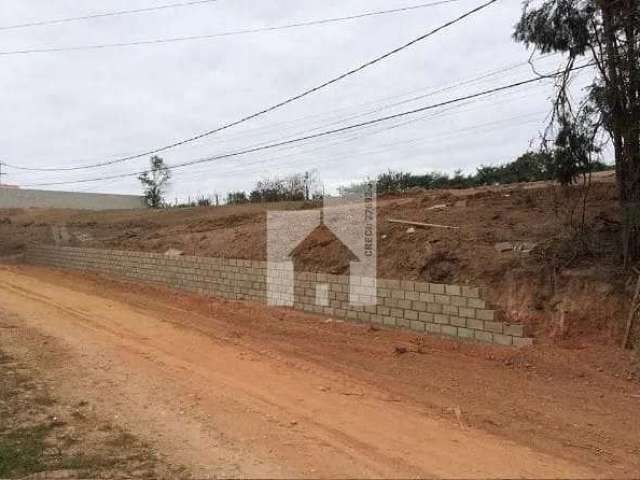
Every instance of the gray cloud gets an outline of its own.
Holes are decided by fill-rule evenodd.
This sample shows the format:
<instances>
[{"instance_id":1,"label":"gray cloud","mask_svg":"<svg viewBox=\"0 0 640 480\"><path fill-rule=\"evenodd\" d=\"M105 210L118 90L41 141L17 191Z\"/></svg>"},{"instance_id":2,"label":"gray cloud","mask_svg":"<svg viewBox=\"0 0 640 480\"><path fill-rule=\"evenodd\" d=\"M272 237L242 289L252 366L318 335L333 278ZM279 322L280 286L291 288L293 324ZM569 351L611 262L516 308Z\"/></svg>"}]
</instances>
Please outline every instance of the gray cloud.
<instances>
[{"instance_id":1,"label":"gray cloud","mask_svg":"<svg viewBox=\"0 0 640 480\"><path fill-rule=\"evenodd\" d=\"M434 8L344 23L234 37L161 45L50 54L0 57L0 99L4 110L0 120L4 161L34 167L85 164L146 150L228 123L328 79L405 42L475 6L480 1L464 0ZM377 127L278 150L234 158L175 172L172 197L249 188L259 176L284 174L316 167L329 188L391 167L414 170L469 171L480 165L506 162L524 151L543 125L552 86L546 82L473 103L390 130L364 136L382 128ZM163 155L170 164L282 139L394 101L384 99L424 93L509 65L527 61L528 51L511 40L512 28L522 9L518 0L504 0L475 16L378 65L278 112ZM32 29L0 32L3 51L28 47L66 46L200 34L295 22L415 4L420 2L377 0L222 0L208 5ZM100 6L68 0L31 0L27 2L0 0L0 19L6 24L109 10L143 7L167 2L113 0ZM147 165L146 158L107 168L65 173L33 173L12 171L6 181L23 184L79 179L139 170ZM530 77L528 66L356 120L392 113ZM72 185L58 188L134 193L140 190L134 177L105 183ZM541 60L541 69L555 69L559 58ZM501 124L482 125L514 118Z\"/></svg>"}]
</instances>

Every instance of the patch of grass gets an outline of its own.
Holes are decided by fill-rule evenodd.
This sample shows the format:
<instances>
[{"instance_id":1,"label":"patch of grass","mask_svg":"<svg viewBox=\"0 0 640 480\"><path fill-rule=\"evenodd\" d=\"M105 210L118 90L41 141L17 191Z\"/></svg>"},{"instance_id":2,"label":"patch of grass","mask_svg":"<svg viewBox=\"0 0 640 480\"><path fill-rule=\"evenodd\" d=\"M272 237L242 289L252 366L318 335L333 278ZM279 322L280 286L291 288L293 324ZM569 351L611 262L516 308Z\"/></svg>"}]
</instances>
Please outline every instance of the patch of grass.
<instances>
[{"instance_id":1,"label":"patch of grass","mask_svg":"<svg viewBox=\"0 0 640 480\"><path fill-rule=\"evenodd\" d=\"M45 440L51 429L49 425L42 425L34 427L18 429L12 432L0 436L0 478L15 478L45 471L48 468L44 461Z\"/></svg>"},{"instance_id":2,"label":"patch of grass","mask_svg":"<svg viewBox=\"0 0 640 480\"><path fill-rule=\"evenodd\" d=\"M117 459L104 457L100 455L89 455L80 453L64 458L62 458L59 464L62 469L69 470L75 470L83 472L84 474L114 467L120 462Z\"/></svg>"},{"instance_id":3,"label":"patch of grass","mask_svg":"<svg viewBox=\"0 0 640 480\"><path fill-rule=\"evenodd\" d=\"M56 400L52 398L47 395L37 395L33 400L34 403L38 405L45 406L52 406L56 404Z\"/></svg>"},{"instance_id":4,"label":"patch of grass","mask_svg":"<svg viewBox=\"0 0 640 480\"><path fill-rule=\"evenodd\" d=\"M82 409L88 406L88 401L78 402L73 410L68 413L67 404L51 396L43 382L33 375L33 371L24 368L0 349L0 479L8 479L47 475L53 472L63 471L74 478L125 477L133 472L140 476L147 473L149 478L157 477L156 466L164 470L165 466L154 457L153 452L133 435L120 428L100 422L96 423L90 411ZM101 435L95 432L107 433Z\"/></svg>"},{"instance_id":5,"label":"patch of grass","mask_svg":"<svg viewBox=\"0 0 640 480\"><path fill-rule=\"evenodd\" d=\"M126 447L131 446L135 444L137 440L135 436L127 432L121 432L116 436L106 441L106 444L113 447Z\"/></svg>"},{"instance_id":6,"label":"patch of grass","mask_svg":"<svg viewBox=\"0 0 640 480\"><path fill-rule=\"evenodd\" d=\"M5 354L4 352L0 351L0 365L4 365L9 363L13 361L12 358Z\"/></svg>"},{"instance_id":7,"label":"patch of grass","mask_svg":"<svg viewBox=\"0 0 640 480\"><path fill-rule=\"evenodd\" d=\"M70 455L64 455L59 449L57 454L47 453L46 439L54 427L50 424L29 428L21 428L0 436L0 478L19 478L38 473L59 470L71 470L79 472L81 476L91 476L103 470L112 468L119 463L119 459L98 455L81 453Z\"/></svg>"}]
</instances>

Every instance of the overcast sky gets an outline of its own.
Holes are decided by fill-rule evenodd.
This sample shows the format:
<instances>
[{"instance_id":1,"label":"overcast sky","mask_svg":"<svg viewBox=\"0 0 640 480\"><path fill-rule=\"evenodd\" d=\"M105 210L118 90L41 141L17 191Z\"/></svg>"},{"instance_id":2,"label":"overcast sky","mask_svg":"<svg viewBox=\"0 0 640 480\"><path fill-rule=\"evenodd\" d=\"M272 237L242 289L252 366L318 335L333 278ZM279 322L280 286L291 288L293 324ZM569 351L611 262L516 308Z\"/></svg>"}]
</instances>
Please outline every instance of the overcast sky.
<instances>
[{"instance_id":1,"label":"overcast sky","mask_svg":"<svg viewBox=\"0 0 640 480\"><path fill-rule=\"evenodd\" d=\"M28 55L0 55L0 146L0 159L20 166L49 167L84 165L150 150L235 120L310 88L400 45L478 5L482 0L461 1L407 12L302 28L159 45ZM250 188L256 179L317 168L328 190L389 168L415 171L472 172L477 166L505 163L525 151L544 125L549 106L550 82L542 82L479 100L297 145L175 170L170 198ZM531 71L526 65L473 82L459 83L527 61L529 53L510 38L521 9L520 0L501 0L497 4L362 72L280 110L227 131L161 154L169 164L230 152L258 144L274 142L411 109L531 77ZM421 4L430 0L221 0L207 4L34 28L0 30L0 52L33 48L62 47L205 34L299 22ZM174 3L178 0L0 0L0 27L20 23ZM141 170L149 163L144 158L109 167L82 171L36 173L8 170L4 182L25 185L91 178ZM137 194L141 190L135 176L117 180L42 188ZM554 70L561 60L555 56L538 61L541 71ZM389 108L389 104L431 92L430 96Z\"/></svg>"}]
</instances>

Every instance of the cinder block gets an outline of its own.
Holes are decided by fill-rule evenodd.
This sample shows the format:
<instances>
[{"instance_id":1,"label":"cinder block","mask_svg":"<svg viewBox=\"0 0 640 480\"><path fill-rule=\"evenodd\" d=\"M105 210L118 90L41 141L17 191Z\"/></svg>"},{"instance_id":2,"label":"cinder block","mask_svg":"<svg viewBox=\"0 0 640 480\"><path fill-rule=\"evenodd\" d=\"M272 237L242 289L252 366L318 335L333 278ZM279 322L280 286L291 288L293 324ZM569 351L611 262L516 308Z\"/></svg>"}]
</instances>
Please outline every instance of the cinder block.
<instances>
[{"instance_id":1,"label":"cinder block","mask_svg":"<svg viewBox=\"0 0 640 480\"><path fill-rule=\"evenodd\" d=\"M451 300L449 296L445 295L435 295L435 302L436 304L449 305L451 302Z\"/></svg>"},{"instance_id":2,"label":"cinder block","mask_svg":"<svg viewBox=\"0 0 640 480\"><path fill-rule=\"evenodd\" d=\"M460 309L459 307L459 313L461 317L470 318L475 318L476 314L476 310L469 308L465 308L461 307Z\"/></svg>"},{"instance_id":3,"label":"cinder block","mask_svg":"<svg viewBox=\"0 0 640 480\"><path fill-rule=\"evenodd\" d=\"M377 312L377 305L373 304L375 305L365 305L365 311L368 313L372 314L376 314Z\"/></svg>"},{"instance_id":4,"label":"cinder block","mask_svg":"<svg viewBox=\"0 0 640 480\"><path fill-rule=\"evenodd\" d=\"M334 311L335 316L342 318L346 318L347 314L347 313L346 309L340 308L335 308Z\"/></svg>"},{"instance_id":5,"label":"cinder block","mask_svg":"<svg viewBox=\"0 0 640 480\"><path fill-rule=\"evenodd\" d=\"M475 338L474 332L475 331L467 328L459 327L458 330L458 337L461 338L467 339L471 339Z\"/></svg>"},{"instance_id":6,"label":"cinder block","mask_svg":"<svg viewBox=\"0 0 640 480\"><path fill-rule=\"evenodd\" d=\"M413 281L401 281L401 286L400 288L406 291L414 291L414 285L415 285Z\"/></svg>"},{"instance_id":7,"label":"cinder block","mask_svg":"<svg viewBox=\"0 0 640 480\"><path fill-rule=\"evenodd\" d=\"M464 297L458 296L452 296L451 299L451 304L456 306L459 307L467 307L468 305L468 299Z\"/></svg>"},{"instance_id":8,"label":"cinder block","mask_svg":"<svg viewBox=\"0 0 640 480\"><path fill-rule=\"evenodd\" d=\"M453 317L449 317L449 323L454 326L461 327L465 327L467 326L465 318L461 318L456 316L451 316Z\"/></svg>"},{"instance_id":9,"label":"cinder block","mask_svg":"<svg viewBox=\"0 0 640 480\"><path fill-rule=\"evenodd\" d=\"M326 315L333 316L335 315L335 309L331 307L324 307L323 309L323 313Z\"/></svg>"},{"instance_id":10,"label":"cinder block","mask_svg":"<svg viewBox=\"0 0 640 480\"><path fill-rule=\"evenodd\" d=\"M439 304L431 303L433 304L427 304L427 311L431 313L438 314L443 312L443 306Z\"/></svg>"},{"instance_id":11,"label":"cinder block","mask_svg":"<svg viewBox=\"0 0 640 480\"><path fill-rule=\"evenodd\" d=\"M441 325L432 323L426 323L425 326L425 330L429 333L434 334L438 334L438 335L442 333L441 331L442 327Z\"/></svg>"},{"instance_id":12,"label":"cinder block","mask_svg":"<svg viewBox=\"0 0 640 480\"><path fill-rule=\"evenodd\" d=\"M418 320L418 312L411 310L405 310L404 315L405 318L411 320Z\"/></svg>"},{"instance_id":13,"label":"cinder block","mask_svg":"<svg viewBox=\"0 0 640 480\"><path fill-rule=\"evenodd\" d=\"M434 322L440 324L449 324L449 317L445 315L439 314L435 314L434 317Z\"/></svg>"},{"instance_id":14,"label":"cinder block","mask_svg":"<svg viewBox=\"0 0 640 480\"><path fill-rule=\"evenodd\" d=\"M421 292L420 295L420 301L427 303L435 303L435 298L434 294Z\"/></svg>"},{"instance_id":15,"label":"cinder block","mask_svg":"<svg viewBox=\"0 0 640 480\"><path fill-rule=\"evenodd\" d=\"M425 312L427 311L427 307L426 303L419 301L414 301L412 304L412 308L417 311L420 312Z\"/></svg>"},{"instance_id":16,"label":"cinder block","mask_svg":"<svg viewBox=\"0 0 640 480\"><path fill-rule=\"evenodd\" d=\"M513 344L513 337L508 335L503 335L495 333L493 335L493 339L494 343L505 346L512 346Z\"/></svg>"},{"instance_id":17,"label":"cinder block","mask_svg":"<svg viewBox=\"0 0 640 480\"><path fill-rule=\"evenodd\" d=\"M406 291L405 294L405 299L408 300L414 301L418 301L420 300L420 296L419 292L413 291Z\"/></svg>"},{"instance_id":18,"label":"cinder block","mask_svg":"<svg viewBox=\"0 0 640 480\"><path fill-rule=\"evenodd\" d=\"M400 318L396 320L396 322L397 326L403 328L411 328L411 321L403 318Z\"/></svg>"},{"instance_id":19,"label":"cinder block","mask_svg":"<svg viewBox=\"0 0 640 480\"><path fill-rule=\"evenodd\" d=\"M493 333L477 330L474 331L474 336L476 340L483 342L492 343L493 341Z\"/></svg>"},{"instance_id":20,"label":"cinder block","mask_svg":"<svg viewBox=\"0 0 640 480\"><path fill-rule=\"evenodd\" d=\"M398 280L382 279L384 280L379 280L379 285L385 288L390 289L399 289L400 287L400 281Z\"/></svg>"},{"instance_id":21,"label":"cinder block","mask_svg":"<svg viewBox=\"0 0 640 480\"><path fill-rule=\"evenodd\" d=\"M423 282L415 282L414 288L415 286L415 291L420 292L428 292L429 290L428 284Z\"/></svg>"},{"instance_id":22,"label":"cinder block","mask_svg":"<svg viewBox=\"0 0 640 480\"><path fill-rule=\"evenodd\" d=\"M460 287L456 285L445 285L445 292L447 295L454 296L460 296L461 294L461 287Z\"/></svg>"},{"instance_id":23,"label":"cinder block","mask_svg":"<svg viewBox=\"0 0 640 480\"><path fill-rule=\"evenodd\" d=\"M486 309L486 302L483 300L476 298L468 298L466 299L467 305L468 307L478 309Z\"/></svg>"},{"instance_id":24,"label":"cinder block","mask_svg":"<svg viewBox=\"0 0 640 480\"><path fill-rule=\"evenodd\" d=\"M383 298L390 298L391 296L391 290L384 288L379 288L378 287L377 292L378 297Z\"/></svg>"},{"instance_id":25,"label":"cinder block","mask_svg":"<svg viewBox=\"0 0 640 480\"><path fill-rule=\"evenodd\" d=\"M494 321L495 317L495 311L491 310L487 310L479 309L481 310L476 310L476 318L483 320L490 321Z\"/></svg>"},{"instance_id":26,"label":"cinder block","mask_svg":"<svg viewBox=\"0 0 640 480\"><path fill-rule=\"evenodd\" d=\"M462 296L472 298L479 298L481 297L481 293L479 288L475 287L463 286L462 289Z\"/></svg>"},{"instance_id":27,"label":"cinder block","mask_svg":"<svg viewBox=\"0 0 640 480\"><path fill-rule=\"evenodd\" d=\"M408 300L398 300L397 303L397 307L404 309L408 309L412 308L412 302Z\"/></svg>"},{"instance_id":28,"label":"cinder block","mask_svg":"<svg viewBox=\"0 0 640 480\"><path fill-rule=\"evenodd\" d=\"M411 329L415 331L424 332L425 330L425 324L424 322L416 321L412 321L411 324Z\"/></svg>"},{"instance_id":29,"label":"cinder block","mask_svg":"<svg viewBox=\"0 0 640 480\"><path fill-rule=\"evenodd\" d=\"M533 346L534 340L533 338L522 338L514 337L513 340L513 346L520 348L530 347Z\"/></svg>"},{"instance_id":30,"label":"cinder block","mask_svg":"<svg viewBox=\"0 0 640 480\"><path fill-rule=\"evenodd\" d=\"M484 323L482 320L472 319L467 319L467 327L470 328L477 330L483 330L484 328Z\"/></svg>"},{"instance_id":31,"label":"cinder block","mask_svg":"<svg viewBox=\"0 0 640 480\"><path fill-rule=\"evenodd\" d=\"M525 329L523 325L517 324L504 324L503 331L504 335L510 335L516 337L524 337L525 335Z\"/></svg>"},{"instance_id":32,"label":"cinder block","mask_svg":"<svg viewBox=\"0 0 640 480\"><path fill-rule=\"evenodd\" d=\"M384 317L384 325L389 326L396 326L396 319L392 317Z\"/></svg>"},{"instance_id":33,"label":"cinder block","mask_svg":"<svg viewBox=\"0 0 640 480\"><path fill-rule=\"evenodd\" d=\"M458 311L458 307L450 305L444 305L443 308L443 312L444 314L453 315L457 316L459 312Z\"/></svg>"},{"instance_id":34,"label":"cinder block","mask_svg":"<svg viewBox=\"0 0 640 480\"><path fill-rule=\"evenodd\" d=\"M393 308L398 306L398 299L388 298L384 298L382 304L387 307Z\"/></svg>"},{"instance_id":35,"label":"cinder block","mask_svg":"<svg viewBox=\"0 0 640 480\"><path fill-rule=\"evenodd\" d=\"M421 321L433 323L434 321L434 314L425 312L419 312L419 318Z\"/></svg>"},{"instance_id":36,"label":"cinder block","mask_svg":"<svg viewBox=\"0 0 640 480\"><path fill-rule=\"evenodd\" d=\"M448 325L442 325L441 329L441 333L444 335L457 337L458 335L458 329L459 328Z\"/></svg>"},{"instance_id":37,"label":"cinder block","mask_svg":"<svg viewBox=\"0 0 640 480\"><path fill-rule=\"evenodd\" d=\"M500 322L485 321L484 324L484 330L487 331L494 333L502 334L503 330L503 324Z\"/></svg>"},{"instance_id":38,"label":"cinder block","mask_svg":"<svg viewBox=\"0 0 640 480\"><path fill-rule=\"evenodd\" d=\"M445 295L445 286L441 284L439 284L429 283L429 292L433 294Z\"/></svg>"},{"instance_id":39,"label":"cinder block","mask_svg":"<svg viewBox=\"0 0 640 480\"><path fill-rule=\"evenodd\" d=\"M403 299L405 298L405 294L404 290L399 290L392 290L392 294L391 297L395 299Z\"/></svg>"}]
</instances>

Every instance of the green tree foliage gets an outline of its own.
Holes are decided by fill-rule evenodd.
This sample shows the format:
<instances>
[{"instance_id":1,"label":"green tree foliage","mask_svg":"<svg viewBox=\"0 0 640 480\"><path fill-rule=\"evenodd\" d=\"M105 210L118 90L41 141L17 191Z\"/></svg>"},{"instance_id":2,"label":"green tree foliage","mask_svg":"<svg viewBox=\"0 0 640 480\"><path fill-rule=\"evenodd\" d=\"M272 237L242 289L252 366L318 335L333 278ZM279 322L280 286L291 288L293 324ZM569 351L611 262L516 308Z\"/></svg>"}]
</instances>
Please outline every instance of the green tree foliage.
<instances>
[{"instance_id":1,"label":"green tree foliage","mask_svg":"<svg viewBox=\"0 0 640 480\"><path fill-rule=\"evenodd\" d=\"M592 163L592 157L598 150L596 142L600 128L604 129L612 141L615 153L615 165L621 208L624 216L623 249L625 261L640 259L640 0L543 0L534 2L525 2L522 16L515 28L514 39L543 53L561 52L569 58L558 85L554 105L556 168L560 180L566 183L579 171ZM585 99L576 105L568 93L572 70L581 56L587 58L598 70Z\"/></svg>"},{"instance_id":2,"label":"green tree foliage","mask_svg":"<svg viewBox=\"0 0 640 480\"><path fill-rule=\"evenodd\" d=\"M588 165L582 165L564 172L558 171L563 161L558 157L565 154L565 149L556 149L553 153L547 152L528 151L512 162L497 166L483 166L477 169L476 173L471 175L465 175L460 171L456 171L453 176L436 172L419 175L404 171L388 171L376 177L376 186L378 194L398 194L405 193L414 188L431 189L452 189L467 188L479 186L554 180L563 176L567 179L567 183L572 183L576 177L589 172L609 170L610 166L598 161L592 162ZM340 194L362 193L365 184L357 183L338 188Z\"/></svg>"},{"instance_id":3,"label":"green tree foliage","mask_svg":"<svg viewBox=\"0 0 640 480\"><path fill-rule=\"evenodd\" d=\"M306 171L306 172L283 177L266 178L259 181L249 195L250 201L256 203L264 202L295 201L309 200L321 198L322 194L322 187L318 176L317 171Z\"/></svg>"},{"instance_id":4,"label":"green tree foliage","mask_svg":"<svg viewBox=\"0 0 640 480\"><path fill-rule=\"evenodd\" d=\"M475 178L475 184L480 185L503 184L548 180L552 178L552 173L553 155L546 152L533 152L529 151L522 155L513 162L499 166L483 166L478 169Z\"/></svg>"},{"instance_id":5,"label":"green tree foliage","mask_svg":"<svg viewBox=\"0 0 640 480\"><path fill-rule=\"evenodd\" d=\"M241 191L236 191L238 192L231 192L227 195L227 199L226 203L231 204L238 204L247 203L249 200L245 192Z\"/></svg>"},{"instance_id":6,"label":"green tree foliage","mask_svg":"<svg viewBox=\"0 0 640 480\"><path fill-rule=\"evenodd\" d=\"M163 206L167 187L172 174L169 169L165 164L163 159L157 155L150 158L150 170L146 171L138 177L144 189L144 196L148 206L152 208L159 208Z\"/></svg>"}]
</instances>

